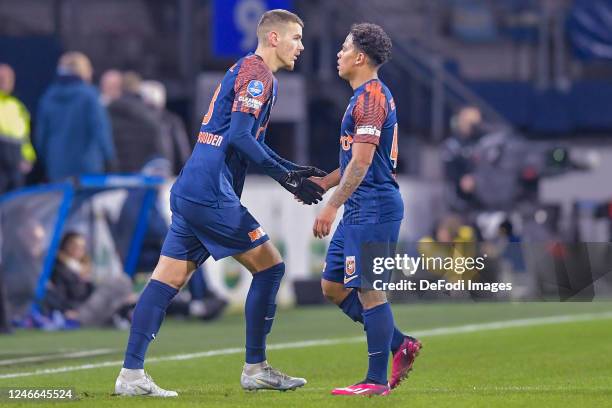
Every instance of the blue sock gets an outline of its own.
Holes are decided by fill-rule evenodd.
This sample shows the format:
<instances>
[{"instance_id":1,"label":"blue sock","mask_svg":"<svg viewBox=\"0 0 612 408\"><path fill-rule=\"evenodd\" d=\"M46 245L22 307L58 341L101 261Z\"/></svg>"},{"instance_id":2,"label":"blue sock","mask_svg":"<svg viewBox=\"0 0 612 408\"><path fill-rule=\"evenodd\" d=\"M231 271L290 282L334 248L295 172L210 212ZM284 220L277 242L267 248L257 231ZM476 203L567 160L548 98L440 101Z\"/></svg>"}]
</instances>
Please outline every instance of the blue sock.
<instances>
[{"instance_id":1,"label":"blue sock","mask_svg":"<svg viewBox=\"0 0 612 408\"><path fill-rule=\"evenodd\" d=\"M178 292L178 290L162 282L151 279L140 296L134 311L130 334L125 356L123 367L130 369L143 369L145 356L149 344L155 337L161 325L164 318L166 309L171 301Z\"/></svg>"},{"instance_id":2,"label":"blue sock","mask_svg":"<svg viewBox=\"0 0 612 408\"><path fill-rule=\"evenodd\" d=\"M285 269L285 264L281 263L267 269L254 274L246 300L245 307L246 331L246 363L253 364L265 361L266 359L265 346L266 336L271 330L276 308L275 300Z\"/></svg>"},{"instance_id":3,"label":"blue sock","mask_svg":"<svg viewBox=\"0 0 612 408\"><path fill-rule=\"evenodd\" d=\"M368 347L368 355L369 363L367 377L368 381L372 381L381 384L387 384L387 372L391 341L393 334L394 323L391 309L388 302L367 310L364 310L363 315Z\"/></svg>"},{"instance_id":4,"label":"blue sock","mask_svg":"<svg viewBox=\"0 0 612 408\"><path fill-rule=\"evenodd\" d=\"M339 305L343 312L354 321L363 323L363 307L358 297L358 294L356 290L352 290L349 294ZM405 336L397 327L394 327L393 335L391 343L391 352L394 353L399 349L404 340Z\"/></svg>"},{"instance_id":5,"label":"blue sock","mask_svg":"<svg viewBox=\"0 0 612 408\"><path fill-rule=\"evenodd\" d=\"M191 300L204 300L207 290L207 285L204 274L205 272L203 265L193 273L193 274L188 283L188 288L191 295Z\"/></svg>"}]
</instances>

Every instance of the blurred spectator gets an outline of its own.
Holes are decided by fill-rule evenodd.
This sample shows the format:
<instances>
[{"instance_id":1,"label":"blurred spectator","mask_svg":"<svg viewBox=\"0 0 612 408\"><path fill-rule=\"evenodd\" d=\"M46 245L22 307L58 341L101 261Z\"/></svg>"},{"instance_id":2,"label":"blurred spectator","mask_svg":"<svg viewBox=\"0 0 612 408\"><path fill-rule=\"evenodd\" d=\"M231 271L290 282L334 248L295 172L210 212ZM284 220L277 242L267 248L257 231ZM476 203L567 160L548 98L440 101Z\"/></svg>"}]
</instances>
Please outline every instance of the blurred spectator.
<instances>
[{"instance_id":1,"label":"blurred spectator","mask_svg":"<svg viewBox=\"0 0 612 408\"><path fill-rule=\"evenodd\" d=\"M458 113L451 119L451 136L445 143L443 147L442 156L445 168L446 179L451 185L454 195L451 203L451 207L457 210L464 210L467 205L473 204L475 197L475 178L473 173L475 168L477 159L474 154L475 149L481 135L482 127L482 115L478 108L471 106L467 106L460 109Z\"/></svg>"},{"instance_id":2,"label":"blurred spectator","mask_svg":"<svg viewBox=\"0 0 612 408\"><path fill-rule=\"evenodd\" d=\"M171 163L173 175L178 175L191 153L191 148L187 134L182 119L177 115L171 112L166 109L166 88L161 82L155 81L144 81L141 85L140 92L145 103L153 108L158 117L162 127L162 139L164 155Z\"/></svg>"},{"instance_id":3,"label":"blurred spectator","mask_svg":"<svg viewBox=\"0 0 612 408\"><path fill-rule=\"evenodd\" d=\"M172 302L168 309L166 314L198 318L204 320L213 320L222 314L227 305L227 301L210 289L206 280L206 272L204 264L194 272L187 285L188 291L182 291ZM160 206L160 200L158 196L153 206L148 213L146 233L143 239L136 271L152 271L157 263L161 249L169 227L169 218L164 216L164 211ZM132 226L136 224L146 191L139 189L130 190L113 229L116 243L120 253L125 258L131 242L133 231ZM160 158L149 162L142 171L143 175L162 177L168 179L170 175L170 164L168 160Z\"/></svg>"},{"instance_id":4,"label":"blurred spectator","mask_svg":"<svg viewBox=\"0 0 612 408\"><path fill-rule=\"evenodd\" d=\"M463 107L453 120L452 126L454 131L453 137L446 141L442 155L445 164L446 176L451 185L451 195L449 203L452 210L468 214L468 219L473 222L482 212L511 211L521 201L532 201L537 199L538 172L542 172L546 166L544 162L546 157L512 129L504 126L484 123L480 111L474 107Z\"/></svg>"},{"instance_id":5,"label":"blurred spectator","mask_svg":"<svg viewBox=\"0 0 612 408\"><path fill-rule=\"evenodd\" d=\"M86 241L83 235L76 232L68 232L62 239L55 267L48 286L44 302L44 308L47 313L54 311L60 311L66 319L82 326L102 326L114 323L121 326L128 315L129 308L135 304L135 297L132 293L132 283L128 277L124 275L110 277L100 282L94 283L91 278L92 265L88 255Z\"/></svg>"},{"instance_id":6,"label":"blurred spectator","mask_svg":"<svg viewBox=\"0 0 612 408\"><path fill-rule=\"evenodd\" d=\"M40 273L42 269L42 264L46 251L49 237L43 224L31 213L31 209L25 206L22 213L14 212L10 216L19 221L13 224L13 228L8 229L11 239L3 242L3 283L6 288L7 301L9 308L9 317L18 318L25 314L34 296Z\"/></svg>"},{"instance_id":7,"label":"blurred spectator","mask_svg":"<svg viewBox=\"0 0 612 408\"><path fill-rule=\"evenodd\" d=\"M18 99L11 95L13 91L15 82L15 75L13 69L8 65L0 63L0 194L19 187L24 184L25 175L30 172L36 157L34 150L30 142L30 115L26 108Z\"/></svg>"},{"instance_id":8,"label":"blurred spectator","mask_svg":"<svg viewBox=\"0 0 612 408\"><path fill-rule=\"evenodd\" d=\"M103 73L100 79L100 85L101 101L104 106L108 106L112 102L121 97L123 85L123 81L121 72L114 69L110 69Z\"/></svg>"},{"instance_id":9,"label":"blurred spectator","mask_svg":"<svg viewBox=\"0 0 612 408\"><path fill-rule=\"evenodd\" d=\"M99 100L99 94L91 84L92 68L90 61L84 54L77 52L68 52L61 56L58 66L58 75L56 80L47 90L41 100L38 112L35 145L49 180L54 181L89 173L103 173L106 166L113 162L115 154L107 115Z\"/></svg>"},{"instance_id":10,"label":"blurred spectator","mask_svg":"<svg viewBox=\"0 0 612 408\"><path fill-rule=\"evenodd\" d=\"M166 314L199 319L206 321L214 320L222 315L227 305L227 301L209 289L206 277L207 272L203 264L200 268L196 269L187 284L188 291L182 290L173 300L166 312Z\"/></svg>"},{"instance_id":11,"label":"blurred spectator","mask_svg":"<svg viewBox=\"0 0 612 408\"><path fill-rule=\"evenodd\" d=\"M150 107L145 104L140 95L141 77L133 72L126 72L123 77L123 92L120 98L114 101L107 107L111 118L113 136L117 150L118 168L119 172L132 173L139 172L147 162L157 157L165 157L161 123L159 117Z\"/></svg>"},{"instance_id":12,"label":"blurred spectator","mask_svg":"<svg viewBox=\"0 0 612 408\"><path fill-rule=\"evenodd\" d=\"M478 251L477 244L477 234L473 227L467 225L459 215L449 214L440 219L434 228L434 235L424 237L419 241L418 248L420 253L427 257L432 258L438 257L443 258L473 257L477 256ZM474 277L476 271L472 270L458 275L455 270L442 268L431 268L426 272L443 277L450 281L456 281L459 279L468 279Z\"/></svg>"}]
</instances>

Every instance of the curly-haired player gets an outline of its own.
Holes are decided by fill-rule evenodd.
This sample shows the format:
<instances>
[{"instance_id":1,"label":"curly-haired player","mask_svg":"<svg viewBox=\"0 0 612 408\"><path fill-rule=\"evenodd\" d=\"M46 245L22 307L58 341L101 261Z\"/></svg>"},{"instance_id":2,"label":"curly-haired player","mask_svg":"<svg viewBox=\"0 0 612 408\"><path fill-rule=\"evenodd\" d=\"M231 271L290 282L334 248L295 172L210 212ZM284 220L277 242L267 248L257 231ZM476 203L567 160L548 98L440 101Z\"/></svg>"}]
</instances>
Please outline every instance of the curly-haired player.
<instances>
[{"instance_id":1,"label":"curly-haired player","mask_svg":"<svg viewBox=\"0 0 612 408\"><path fill-rule=\"evenodd\" d=\"M329 201L316 218L313 228L314 235L320 239L328 235L339 207L344 205L344 213L330 243L322 278L323 294L342 309L353 320L364 324L367 337L369 366L366 378L358 384L332 390L334 395L386 395L406 377L421 347L417 339L403 334L395 327L392 313L384 292L370 289L361 279L362 246L368 243L384 243L385 250L389 255L395 248L403 215L403 203L395 177L398 153L396 107L390 91L378 78L378 68L390 58L392 44L388 36L379 25L365 23L353 25L337 56L339 76L348 82L355 91L342 120L340 142L340 168L317 181L326 190L338 185ZM391 381L387 381L389 353L394 354Z\"/></svg>"}]
</instances>

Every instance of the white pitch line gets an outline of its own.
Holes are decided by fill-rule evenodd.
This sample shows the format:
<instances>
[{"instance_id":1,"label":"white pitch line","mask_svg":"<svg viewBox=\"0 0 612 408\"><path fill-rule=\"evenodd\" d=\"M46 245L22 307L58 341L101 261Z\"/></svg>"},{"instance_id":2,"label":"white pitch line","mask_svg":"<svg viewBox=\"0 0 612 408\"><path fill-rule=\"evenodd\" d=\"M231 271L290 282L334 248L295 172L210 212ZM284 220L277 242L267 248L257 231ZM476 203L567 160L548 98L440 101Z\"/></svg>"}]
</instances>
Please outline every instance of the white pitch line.
<instances>
[{"instance_id":1,"label":"white pitch line","mask_svg":"<svg viewBox=\"0 0 612 408\"><path fill-rule=\"evenodd\" d=\"M428 337L496 330L510 328L536 326L552 324L599 320L606 319L612 319L612 312L595 313L555 316L510 320L485 323L446 327L410 332L410 334L419 337ZM118 360L72 366L68 366L25 372L8 373L0 375L0 380L5 379L55 374L114 366L119 368L124 361ZM269 345L267 349L271 350L292 349L354 343L363 342L363 336L356 337L292 342ZM147 364L160 362L188 360L224 355L240 354L245 350L241 348L229 348L193 353L147 358Z\"/></svg>"},{"instance_id":2,"label":"white pitch line","mask_svg":"<svg viewBox=\"0 0 612 408\"><path fill-rule=\"evenodd\" d=\"M33 363L44 362L61 359L67 359L87 357L109 354L117 350L111 349L96 349L94 350L80 351L60 353L47 355L24 357L5 360L0 360L0 366L5 366L24 363Z\"/></svg>"}]
</instances>

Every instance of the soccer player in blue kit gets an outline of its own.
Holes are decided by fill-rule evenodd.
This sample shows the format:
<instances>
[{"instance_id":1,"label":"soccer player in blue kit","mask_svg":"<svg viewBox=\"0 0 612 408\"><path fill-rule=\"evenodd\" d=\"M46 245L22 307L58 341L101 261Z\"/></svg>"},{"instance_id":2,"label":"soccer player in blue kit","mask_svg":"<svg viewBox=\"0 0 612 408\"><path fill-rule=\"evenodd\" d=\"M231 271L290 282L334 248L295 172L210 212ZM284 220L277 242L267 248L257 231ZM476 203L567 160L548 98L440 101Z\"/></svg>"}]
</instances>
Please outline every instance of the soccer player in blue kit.
<instances>
[{"instance_id":1,"label":"soccer player in blue kit","mask_svg":"<svg viewBox=\"0 0 612 408\"><path fill-rule=\"evenodd\" d=\"M264 143L266 129L276 97L277 83L273 73L280 69L293 70L295 62L302 50L302 19L287 10L270 10L263 15L257 27L258 46L255 52L242 58L229 69L215 92L202 124L194 150L171 190L172 223L163 245L159 261L136 306L123 366L114 386L117 395L143 395L174 398L178 393L159 388L144 370L144 359L149 344L157 335L169 303L189 278L192 272L210 256L216 260L231 256L247 268L253 275L245 306L246 334L246 360L241 377L241 386L247 390L266 389L285 390L298 388L306 384L306 379L288 376L267 364L265 341L274 321L276 296L285 268L282 258L261 226L240 202L248 162L253 162L305 204L318 203L324 190L308 178L327 174L313 167L299 166L280 157Z\"/></svg>"},{"instance_id":2,"label":"soccer player in blue kit","mask_svg":"<svg viewBox=\"0 0 612 408\"><path fill-rule=\"evenodd\" d=\"M322 238L328 235L339 207L344 205L343 216L331 240L322 277L322 289L325 296L340 307L354 321L363 323L367 338L369 365L366 378L358 384L332 390L333 395L386 395L407 376L422 345L417 339L405 335L395 327L392 313L384 292L370 289L362 285L361 268L362 244L383 243L390 256L395 249L403 216L403 203L395 177L398 153L396 107L391 93L378 77L378 69L390 58L392 41L380 26L374 24L364 23L353 25L337 56L339 76L349 82L354 92L342 120L340 143L340 168L316 181L326 190L338 186L323 209L319 213L312 228L315 237ZM387 382L387 370L390 351L394 355L391 382Z\"/></svg>"}]
</instances>

